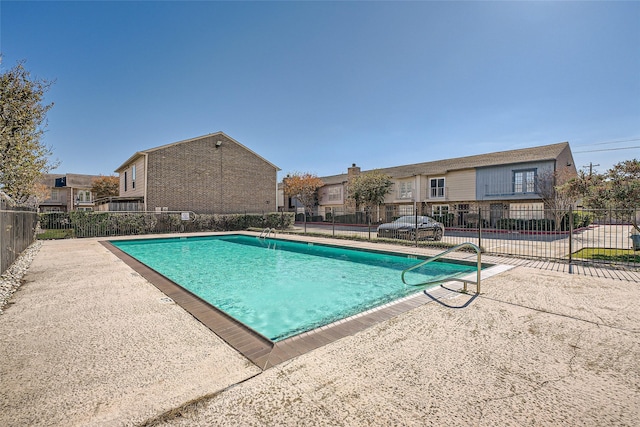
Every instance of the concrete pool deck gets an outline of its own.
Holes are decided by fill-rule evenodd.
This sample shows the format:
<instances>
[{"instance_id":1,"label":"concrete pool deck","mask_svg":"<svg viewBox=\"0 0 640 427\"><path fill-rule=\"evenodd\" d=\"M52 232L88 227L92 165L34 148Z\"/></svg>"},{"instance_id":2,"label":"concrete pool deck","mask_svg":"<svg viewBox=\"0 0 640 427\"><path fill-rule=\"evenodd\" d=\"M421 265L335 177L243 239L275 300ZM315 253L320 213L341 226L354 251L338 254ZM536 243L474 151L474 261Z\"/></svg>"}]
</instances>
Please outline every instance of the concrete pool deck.
<instances>
[{"instance_id":1,"label":"concrete pool deck","mask_svg":"<svg viewBox=\"0 0 640 427\"><path fill-rule=\"evenodd\" d=\"M0 320L0 425L205 425L637 425L640 413L640 287L634 275L624 274L632 280L618 280L607 274L570 274L560 271L519 266L482 281L482 294L465 306L471 295L462 295L422 305L383 322L262 371L172 301L99 243L100 239L45 241ZM352 245L382 248L381 244L356 243ZM425 253L414 248L396 248L400 251Z\"/></svg>"}]
</instances>

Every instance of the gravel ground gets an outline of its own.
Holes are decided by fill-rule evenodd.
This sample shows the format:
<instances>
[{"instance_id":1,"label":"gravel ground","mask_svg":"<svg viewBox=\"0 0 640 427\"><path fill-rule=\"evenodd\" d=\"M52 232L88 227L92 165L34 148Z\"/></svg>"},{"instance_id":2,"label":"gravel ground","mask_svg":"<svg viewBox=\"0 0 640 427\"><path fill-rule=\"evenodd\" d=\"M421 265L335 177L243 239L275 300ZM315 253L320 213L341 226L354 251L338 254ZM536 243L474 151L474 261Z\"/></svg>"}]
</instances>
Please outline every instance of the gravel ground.
<instances>
[{"instance_id":1,"label":"gravel ground","mask_svg":"<svg viewBox=\"0 0 640 427\"><path fill-rule=\"evenodd\" d=\"M22 279L30 265L32 261L42 245L42 241L36 241L26 249L0 277L0 314L2 314L5 307L9 302L14 292L19 288L22 283Z\"/></svg>"}]
</instances>

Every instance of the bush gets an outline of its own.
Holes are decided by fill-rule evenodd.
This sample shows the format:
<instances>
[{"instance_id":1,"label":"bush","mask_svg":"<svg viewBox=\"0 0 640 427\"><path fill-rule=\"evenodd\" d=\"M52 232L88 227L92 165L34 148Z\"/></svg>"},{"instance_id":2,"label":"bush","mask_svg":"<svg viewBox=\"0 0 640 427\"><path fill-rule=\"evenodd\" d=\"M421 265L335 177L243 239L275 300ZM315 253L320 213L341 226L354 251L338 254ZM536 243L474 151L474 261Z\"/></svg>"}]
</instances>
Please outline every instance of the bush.
<instances>
[{"instance_id":1,"label":"bush","mask_svg":"<svg viewBox=\"0 0 640 427\"><path fill-rule=\"evenodd\" d=\"M496 228L505 230L526 231L555 231L555 222L550 219L518 219L502 218L496 222Z\"/></svg>"},{"instance_id":2,"label":"bush","mask_svg":"<svg viewBox=\"0 0 640 427\"><path fill-rule=\"evenodd\" d=\"M433 217L436 221L440 222L446 227L450 227L454 225L455 215L452 213L446 213L448 214L437 215L433 215Z\"/></svg>"},{"instance_id":3,"label":"bush","mask_svg":"<svg viewBox=\"0 0 640 427\"><path fill-rule=\"evenodd\" d=\"M346 224L367 224L366 213L364 212L354 212L356 213L340 215L335 215L335 223Z\"/></svg>"},{"instance_id":4,"label":"bush","mask_svg":"<svg viewBox=\"0 0 640 427\"><path fill-rule=\"evenodd\" d=\"M221 215L207 214L200 214L190 221L183 221L179 213L90 212L80 211L75 211L69 213L39 214L40 226L43 230L63 230L68 229L74 233L42 233L39 238L60 238L74 236L79 237L101 237L121 235L132 235L156 233L215 231L232 231L245 230L249 228L265 228L288 229L293 223L294 213L240 214Z\"/></svg>"},{"instance_id":5,"label":"bush","mask_svg":"<svg viewBox=\"0 0 640 427\"><path fill-rule=\"evenodd\" d=\"M527 231L555 231L555 221L550 219L532 219L528 220L522 219L516 219L502 218L496 222L496 228L508 230ZM592 217L588 214L580 213L573 213L573 225L574 229L588 226L591 222ZM565 214L561 220L559 231L569 231L570 226L569 221L569 213Z\"/></svg>"},{"instance_id":6,"label":"bush","mask_svg":"<svg viewBox=\"0 0 640 427\"><path fill-rule=\"evenodd\" d=\"M95 213L87 211L74 211L68 213L71 225L75 232L75 237L94 237L103 235L102 230L108 229L109 215L108 213Z\"/></svg>"},{"instance_id":7,"label":"bush","mask_svg":"<svg viewBox=\"0 0 640 427\"><path fill-rule=\"evenodd\" d=\"M578 213L574 213L574 228L588 227L592 222L592 216L590 213L576 212Z\"/></svg>"},{"instance_id":8,"label":"bush","mask_svg":"<svg viewBox=\"0 0 640 427\"><path fill-rule=\"evenodd\" d=\"M586 227L590 225L592 219L590 213L573 212L573 227L574 229ZM570 226L569 221L569 215L568 213L563 216L561 223L561 230L569 230Z\"/></svg>"}]
</instances>

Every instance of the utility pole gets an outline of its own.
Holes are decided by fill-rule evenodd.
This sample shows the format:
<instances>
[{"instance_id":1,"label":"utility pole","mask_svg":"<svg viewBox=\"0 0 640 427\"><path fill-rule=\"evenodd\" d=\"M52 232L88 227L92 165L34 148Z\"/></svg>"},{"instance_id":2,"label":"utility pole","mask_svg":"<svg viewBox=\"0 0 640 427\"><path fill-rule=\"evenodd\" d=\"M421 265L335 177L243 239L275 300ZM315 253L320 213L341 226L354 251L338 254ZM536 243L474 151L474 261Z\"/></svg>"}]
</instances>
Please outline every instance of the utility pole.
<instances>
[{"instance_id":1,"label":"utility pole","mask_svg":"<svg viewBox=\"0 0 640 427\"><path fill-rule=\"evenodd\" d=\"M594 164L591 162L590 161L589 168L589 176L591 176L593 172L593 167L596 166L600 166L600 164Z\"/></svg>"}]
</instances>

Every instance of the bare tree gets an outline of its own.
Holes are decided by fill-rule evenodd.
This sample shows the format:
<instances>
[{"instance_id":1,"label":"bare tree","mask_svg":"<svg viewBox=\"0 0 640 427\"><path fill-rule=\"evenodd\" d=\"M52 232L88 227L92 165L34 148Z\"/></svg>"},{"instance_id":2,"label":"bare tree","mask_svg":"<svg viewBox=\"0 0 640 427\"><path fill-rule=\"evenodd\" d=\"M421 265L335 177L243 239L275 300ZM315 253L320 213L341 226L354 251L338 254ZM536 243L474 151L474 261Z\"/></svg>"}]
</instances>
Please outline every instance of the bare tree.
<instances>
[{"instance_id":1,"label":"bare tree","mask_svg":"<svg viewBox=\"0 0 640 427\"><path fill-rule=\"evenodd\" d=\"M537 192L544 204L545 209L552 214L554 221L556 232L560 229L563 217L565 217L576 202L577 198L572 192L569 191L562 185L575 176L573 172L567 168L554 171L547 171L538 175L537 188Z\"/></svg>"}]
</instances>

